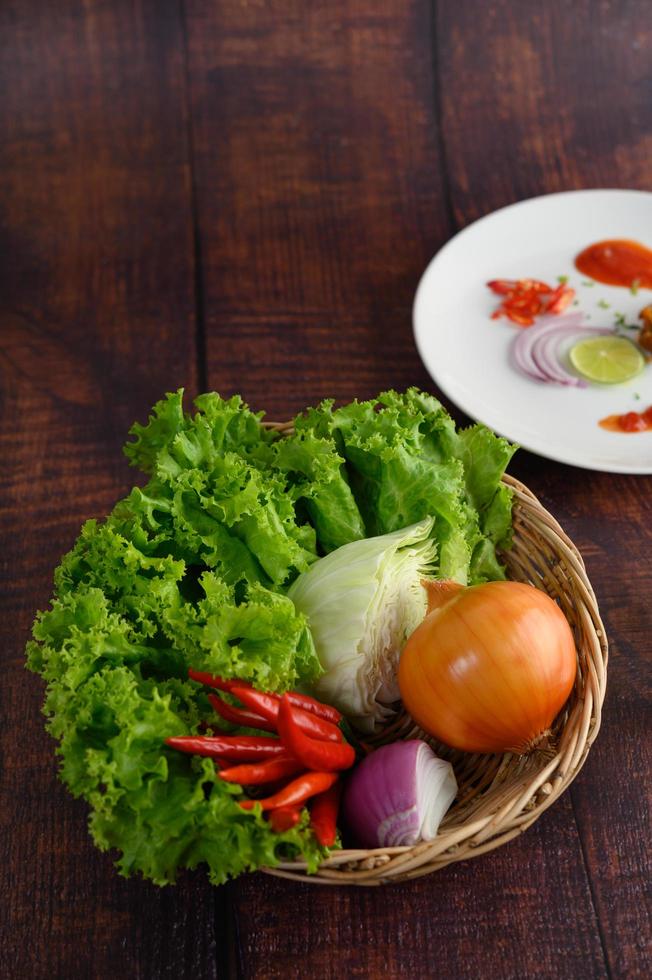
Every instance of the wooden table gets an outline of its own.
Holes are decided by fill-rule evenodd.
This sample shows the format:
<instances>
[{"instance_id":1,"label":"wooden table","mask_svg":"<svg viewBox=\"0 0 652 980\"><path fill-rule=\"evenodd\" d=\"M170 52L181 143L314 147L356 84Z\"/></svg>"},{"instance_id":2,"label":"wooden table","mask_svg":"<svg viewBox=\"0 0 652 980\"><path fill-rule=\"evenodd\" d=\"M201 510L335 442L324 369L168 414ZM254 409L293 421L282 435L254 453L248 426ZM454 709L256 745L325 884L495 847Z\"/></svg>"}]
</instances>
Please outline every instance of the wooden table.
<instances>
[{"instance_id":1,"label":"wooden table","mask_svg":"<svg viewBox=\"0 0 652 980\"><path fill-rule=\"evenodd\" d=\"M174 889L121 878L87 837L85 803L72 800L57 779L53 747L40 718L43 684L23 670L23 651L34 612L48 602L53 568L86 517L102 516L133 482L120 448L130 424L168 389L239 391L255 407L280 420L326 395L342 400L415 384L434 390L412 345L411 302L420 273L431 256L457 229L503 204L551 191L588 186L652 188L652 20L646 0L552 2L372 0L111 0L5 0L0 10L1 382L3 667L1 973L8 978L353 977L530 978L644 977L650 967L650 685L645 669L652 648L651 479L590 473L520 453L511 468L558 518L584 554L612 642L602 733L572 789L523 837L477 861L453 865L431 877L386 889L309 887L257 874L214 890L201 872L185 875Z\"/></svg>"}]
</instances>

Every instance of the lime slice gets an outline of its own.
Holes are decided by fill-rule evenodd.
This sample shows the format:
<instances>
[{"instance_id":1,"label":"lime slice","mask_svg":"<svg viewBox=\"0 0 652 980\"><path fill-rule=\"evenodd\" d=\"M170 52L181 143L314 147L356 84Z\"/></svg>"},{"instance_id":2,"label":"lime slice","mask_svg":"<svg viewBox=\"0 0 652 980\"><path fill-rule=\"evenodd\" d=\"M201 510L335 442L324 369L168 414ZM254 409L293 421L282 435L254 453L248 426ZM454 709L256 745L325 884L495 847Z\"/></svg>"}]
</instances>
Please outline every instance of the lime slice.
<instances>
[{"instance_id":1,"label":"lime slice","mask_svg":"<svg viewBox=\"0 0 652 980\"><path fill-rule=\"evenodd\" d=\"M615 384L627 381L639 374L645 366L645 361L639 349L631 342L625 338L616 336L597 336L580 341L573 346L569 353L570 360L574 368L585 377L593 381L606 384Z\"/></svg>"}]
</instances>

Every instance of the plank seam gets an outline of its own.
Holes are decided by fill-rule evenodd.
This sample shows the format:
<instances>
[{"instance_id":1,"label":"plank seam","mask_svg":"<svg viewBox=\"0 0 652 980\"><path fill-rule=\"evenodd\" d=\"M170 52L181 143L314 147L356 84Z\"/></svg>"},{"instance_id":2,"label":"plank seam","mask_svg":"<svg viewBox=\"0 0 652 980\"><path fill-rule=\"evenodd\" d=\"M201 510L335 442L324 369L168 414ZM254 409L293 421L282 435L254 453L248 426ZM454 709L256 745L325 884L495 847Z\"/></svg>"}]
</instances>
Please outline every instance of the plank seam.
<instances>
[{"instance_id":1,"label":"plank seam","mask_svg":"<svg viewBox=\"0 0 652 980\"><path fill-rule=\"evenodd\" d=\"M189 40L185 4L185 0L179 0L179 14L183 52L184 97L186 121L186 137L188 161L190 176L190 202L193 244L193 272L195 319L195 342L197 381L200 391L206 391L208 386L206 357L205 302L203 255L199 214L195 159L195 145L193 129L189 45Z\"/></svg>"},{"instance_id":2,"label":"plank seam","mask_svg":"<svg viewBox=\"0 0 652 980\"><path fill-rule=\"evenodd\" d=\"M608 948L600 916L598 910L597 902L584 841L580 824L575 804L573 788L571 786L569 793L574 820L577 830L579 840L582 863L588 887L591 906L595 919L597 931L599 938L606 970L607 977L612 980L613 975L609 959Z\"/></svg>"},{"instance_id":3,"label":"plank seam","mask_svg":"<svg viewBox=\"0 0 652 980\"><path fill-rule=\"evenodd\" d=\"M454 234L459 228L459 224L456 219L453 203L450 176L450 169L444 136L443 123L443 112L439 44L438 21L439 0L432 0L430 5L431 17L431 26L430 30L433 78L432 84L433 106L433 114L435 125L435 135L440 162L442 183L444 188L444 202L449 225Z\"/></svg>"}]
</instances>

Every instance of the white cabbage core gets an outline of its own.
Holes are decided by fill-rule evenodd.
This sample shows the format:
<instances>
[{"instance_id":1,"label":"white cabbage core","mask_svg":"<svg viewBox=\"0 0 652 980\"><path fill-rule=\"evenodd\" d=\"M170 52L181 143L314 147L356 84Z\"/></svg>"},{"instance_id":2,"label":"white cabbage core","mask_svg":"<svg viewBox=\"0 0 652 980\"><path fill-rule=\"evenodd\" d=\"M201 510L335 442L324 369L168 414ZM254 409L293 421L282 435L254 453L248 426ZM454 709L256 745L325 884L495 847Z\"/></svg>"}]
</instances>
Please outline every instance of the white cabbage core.
<instances>
[{"instance_id":1,"label":"white cabbage core","mask_svg":"<svg viewBox=\"0 0 652 980\"><path fill-rule=\"evenodd\" d=\"M407 639L425 616L428 601L420 578L432 574L436 543L430 537L435 518L429 518L399 531L346 544L318 561L295 581L288 592L296 607L306 615L324 673L313 690L323 701L335 705L361 730L369 732L392 713L391 704L399 698L397 671L400 654Z\"/></svg>"}]
</instances>

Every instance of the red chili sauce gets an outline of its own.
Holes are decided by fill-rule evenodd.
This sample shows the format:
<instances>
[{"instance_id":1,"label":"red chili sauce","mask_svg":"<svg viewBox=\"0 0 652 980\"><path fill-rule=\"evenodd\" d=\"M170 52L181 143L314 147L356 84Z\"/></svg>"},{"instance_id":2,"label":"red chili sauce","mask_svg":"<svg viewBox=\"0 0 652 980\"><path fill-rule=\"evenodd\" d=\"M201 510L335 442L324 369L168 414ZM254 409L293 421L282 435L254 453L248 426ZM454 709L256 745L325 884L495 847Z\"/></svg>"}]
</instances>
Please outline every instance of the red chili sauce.
<instances>
[{"instance_id":1,"label":"red chili sauce","mask_svg":"<svg viewBox=\"0 0 652 980\"><path fill-rule=\"evenodd\" d=\"M652 288L652 251L639 243L631 240L617 240L600 241L587 247L575 258L575 266L584 275L606 284L628 287Z\"/></svg>"},{"instance_id":2,"label":"red chili sauce","mask_svg":"<svg viewBox=\"0 0 652 980\"><path fill-rule=\"evenodd\" d=\"M614 414L606 417L599 421L599 425L603 428L613 432L630 433L648 431L652 431L652 405L641 413L632 411L619 415Z\"/></svg>"}]
</instances>

